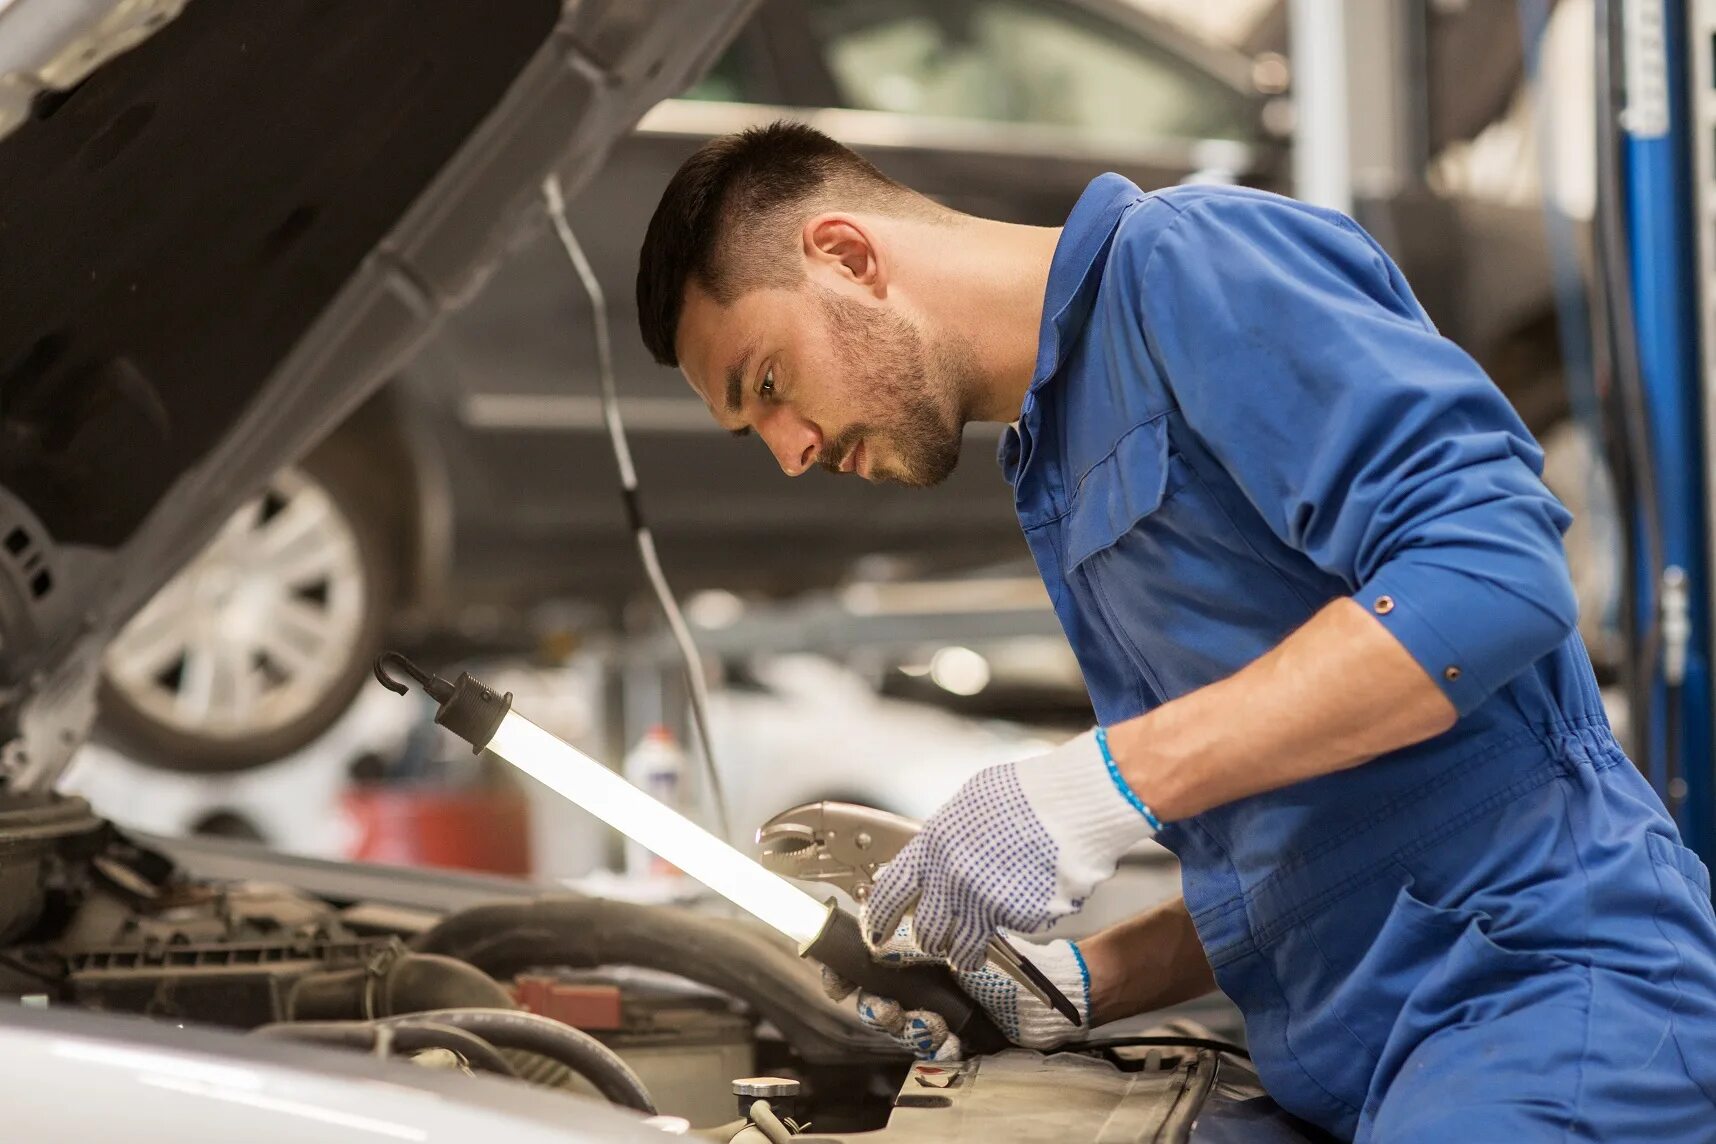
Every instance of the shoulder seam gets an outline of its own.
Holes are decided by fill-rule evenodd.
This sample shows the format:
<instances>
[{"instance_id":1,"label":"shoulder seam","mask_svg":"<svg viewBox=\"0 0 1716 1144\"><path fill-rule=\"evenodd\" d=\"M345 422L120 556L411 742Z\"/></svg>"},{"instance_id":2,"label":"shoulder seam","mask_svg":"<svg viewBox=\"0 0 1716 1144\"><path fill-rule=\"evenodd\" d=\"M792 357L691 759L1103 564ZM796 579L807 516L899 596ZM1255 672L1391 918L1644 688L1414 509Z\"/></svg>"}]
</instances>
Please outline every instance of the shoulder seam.
<instances>
[{"instance_id":1,"label":"shoulder seam","mask_svg":"<svg viewBox=\"0 0 1716 1144\"><path fill-rule=\"evenodd\" d=\"M1176 213L1176 217L1156 235L1144 264L1140 271L1140 284L1147 280L1165 239L1169 236L1192 211L1204 205L1205 200L1184 206L1168 203Z\"/></svg>"},{"instance_id":2,"label":"shoulder seam","mask_svg":"<svg viewBox=\"0 0 1716 1144\"><path fill-rule=\"evenodd\" d=\"M1288 207L1325 223L1334 224L1349 235L1371 245L1365 232L1351 219L1343 213L1296 200L1270 200L1267 205ZM1153 241L1150 253L1140 273L1142 279L1148 278L1163 242L1184 219L1208 206L1213 200L1206 198L1183 206L1162 200L1176 212L1175 219L1160 230ZM1375 249L1370 252L1375 256Z\"/></svg>"}]
</instances>

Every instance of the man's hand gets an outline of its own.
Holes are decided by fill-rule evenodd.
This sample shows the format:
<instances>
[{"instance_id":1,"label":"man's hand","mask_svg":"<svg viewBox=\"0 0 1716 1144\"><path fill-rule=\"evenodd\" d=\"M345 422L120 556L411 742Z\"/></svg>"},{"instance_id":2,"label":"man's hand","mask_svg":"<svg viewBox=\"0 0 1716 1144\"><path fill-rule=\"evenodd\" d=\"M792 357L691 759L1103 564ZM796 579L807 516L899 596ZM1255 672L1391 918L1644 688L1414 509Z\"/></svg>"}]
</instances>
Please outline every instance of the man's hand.
<instances>
[{"instance_id":1,"label":"man's hand","mask_svg":"<svg viewBox=\"0 0 1716 1144\"><path fill-rule=\"evenodd\" d=\"M920 948L962 970L975 971L985 964L987 942L999 929L1037 934L1080 908L1094 887L1112 875L1123 852L1155 832L1143 808L1106 759L1092 731L1043 756L986 769L972 778L926 822L917 836L882 870L865 906L864 921L871 946L882 946L910 909L914 911L914 932Z\"/></svg>"},{"instance_id":2,"label":"man's hand","mask_svg":"<svg viewBox=\"0 0 1716 1144\"><path fill-rule=\"evenodd\" d=\"M1008 1039L1022 1047L1041 1049L1054 1047L1081 1036L1082 1032L997 969L986 964L976 971L955 971L961 988L981 1004ZM856 1008L862 1020L885 1033L920 1060L952 1060L960 1058L963 1047L940 1015L924 1010L904 1010L897 1001L859 990ZM1013 945L1034 964L1074 1003L1087 1027L1091 1014L1090 981L1081 952L1075 944L1062 939L1042 945L1013 939ZM925 952L913 941L910 922L905 922L874 951L877 961L897 966L940 960ZM840 1002L853 994L857 987L824 967L823 986L831 998Z\"/></svg>"}]
</instances>

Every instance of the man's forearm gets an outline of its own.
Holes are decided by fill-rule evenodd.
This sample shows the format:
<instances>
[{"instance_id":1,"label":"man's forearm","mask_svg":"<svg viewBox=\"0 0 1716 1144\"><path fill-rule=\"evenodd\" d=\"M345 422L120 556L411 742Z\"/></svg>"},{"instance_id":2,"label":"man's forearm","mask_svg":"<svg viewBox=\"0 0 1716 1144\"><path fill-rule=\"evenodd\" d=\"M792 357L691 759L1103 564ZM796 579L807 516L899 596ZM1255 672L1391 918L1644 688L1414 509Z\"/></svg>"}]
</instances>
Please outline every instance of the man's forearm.
<instances>
[{"instance_id":1,"label":"man's forearm","mask_svg":"<svg viewBox=\"0 0 1716 1144\"><path fill-rule=\"evenodd\" d=\"M1183 900L1178 898L1077 942L1091 976L1091 1026L1096 1026L1200 997L1217 986Z\"/></svg>"},{"instance_id":2,"label":"man's forearm","mask_svg":"<svg viewBox=\"0 0 1716 1144\"><path fill-rule=\"evenodd\" d=\"M1162 821L1174 821L1255 794L1347 768L1446 731L1456 720L1456 709L1420 666L1378 620L1349 598L1332 602L1277 647L1230 678L1214 683L1109 729L1110 747L1123 777Z\"/></svg>"}]
</instances>

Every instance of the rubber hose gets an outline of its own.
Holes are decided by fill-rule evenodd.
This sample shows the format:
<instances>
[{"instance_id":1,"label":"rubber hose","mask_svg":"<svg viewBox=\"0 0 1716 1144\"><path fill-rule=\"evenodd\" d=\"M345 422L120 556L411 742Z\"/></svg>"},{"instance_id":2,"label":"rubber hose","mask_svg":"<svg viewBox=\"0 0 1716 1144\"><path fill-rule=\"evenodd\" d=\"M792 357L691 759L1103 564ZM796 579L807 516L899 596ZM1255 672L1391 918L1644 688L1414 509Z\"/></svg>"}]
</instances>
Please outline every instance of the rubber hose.
<instances>
[{"instance_id":1,"label":"rubber hose","mask_svg":"<svg viewBox=\"0 0 1716 1144\"><path fill-rule=\"evenodd\" d=\"M376 1022L384 1027L423 1021L447 1025L470 1032L497 1047L530 1051L563 1063L591 1083L609 1101L653 1116L657 1111L652 1097L638 1076L617 1054L587 1033L557 1021L526 1012L506 1009L441 1009Z\"/></svg>"},{"instance_id":2,"label":"rubber hose","mask_svg":"<svg viewBox=\"0 0 1716 1144\"><path fill-rule=\"evenodd\" d=\"M500 1051L521 1079L544 1088L570 1088L575 1075L570 1068L558 1061L538 1054L509 1048Z\"/></svg>"},{"instance_id":3,"label":"rubber hose","mask_svg":"<svg viewBox=\"0 0 1716 1144\"><path fill-rule=\"evenodd\" d=\"M749 1116L754 1126L769 1140L770 1144L792 1144L792 1131L785 1125L774 1111L767 1100L759 1099L750 1104Z\"/></svg>"},{"instance_id":4,"label":"rubber hose","mask_svg":"<svg viewBox=\"0 0 1716 1144\"><path fill-rule=\"evenodd\" d=\"M400 950L391 962L381 966L379 973L367 967L308 974L292 987L285 1010L294 1021L334 1021L375 1019L435 1009L466 1008L492 1009L517 1007L507 990L479 968L449 957Z\"/></svg>"},{"instance_id":5,"label":"rubber hose","mask_svg":"<svg viewBox=\"0 0 1716 1144\"><path fill-rule=\"evenodd\" d=\"M816 968L797 955L778 934L746 919L712 917L686 909L571 896L558 896L474 907L452 914L412 941L413 949L449 955L504 980L540 966L590 969L606 966L635 966L674 974L735 997L776 1028L801 1056L813 1064L864 1064L897 1062L908 1056L893 1040L860 1022L851 1008L837 1005L824 994Z\"/></svg>"},{"instance_id":6,"label":"rubber hose","mask_svg":"<svg viewBox=\"0 0 1716 1144\"><path fill-rule=\"evenodd\" d=\"M403 1021L388 1027L392 1051L410 1053L436 1048L446 1049L461 1055L473 1068L517 1079L517 1072L492 1044L475 1034L441 1022ZM294 1040L374 1052L384 1031L374 1022L277 1023L260 1027L251 1034L276 1039Z\"/></svg>"}]
</instances>

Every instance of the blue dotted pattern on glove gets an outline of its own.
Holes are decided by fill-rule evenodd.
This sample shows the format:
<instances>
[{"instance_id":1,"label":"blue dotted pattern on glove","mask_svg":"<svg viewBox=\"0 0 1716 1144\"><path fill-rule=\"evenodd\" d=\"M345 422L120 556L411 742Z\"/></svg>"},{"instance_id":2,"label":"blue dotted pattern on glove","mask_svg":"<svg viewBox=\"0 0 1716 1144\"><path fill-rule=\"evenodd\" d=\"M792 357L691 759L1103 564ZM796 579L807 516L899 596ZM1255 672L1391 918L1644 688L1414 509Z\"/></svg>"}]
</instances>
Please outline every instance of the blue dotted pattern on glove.
<instances>
[{"instance_id":1,"label":"blue dotted pattern on glove","mask_svg":"<svg viewBox=\"0 0 1716 1144\"><path fill-rule=\"evenodd\" d=\"M921 1015L911 1014L905 1019L902 1034L902 1039L914 1056L920 1059L931 1059L939 1046L936 1040L936 1032ZM945 1033L946 1027L944 1023L940 1030Z\"/></svg>"},{"instance_id":2,"label":"blue dotted pattern on glove","mask_svg":"<svg viewBox=\"0 0 1716 1144\"><path fill-rule=\"evenodd\" d=\"M1019 986L997 970L986 967L979 971L959 974L962 989L985 1009L1009 1040L1016 1040L1020 1034Z\"/></svg>"},{"instance_id":3,"label":"blue dotted pattern on glove","mask_svg":"<svg viewBox=\"0 0 1716 1144\"><path fill-rule=\"evenodd\" d=\"M916 901L914 936L924 951L944 956L958 968L974 970L984 962L988 939L1000 928L1029 933L1048 927L1057 917L1048 910L1055 893L1058 846L1042 825L1020 786L1016 764L992 767L971 778L950 801L928 819L923 829L887 867L868 903L867 914L885 932ZM873 945L882 939L872 930Z\"/></svg>"}]
</instances>

